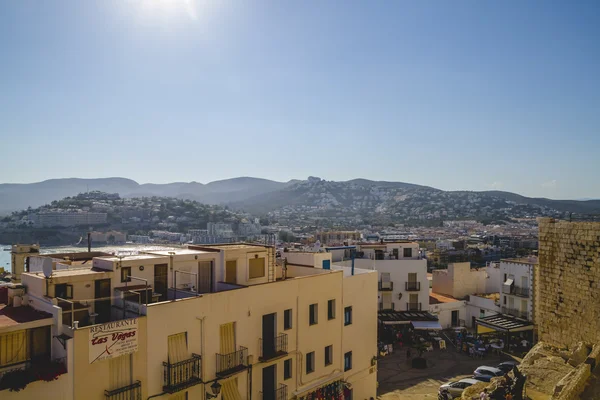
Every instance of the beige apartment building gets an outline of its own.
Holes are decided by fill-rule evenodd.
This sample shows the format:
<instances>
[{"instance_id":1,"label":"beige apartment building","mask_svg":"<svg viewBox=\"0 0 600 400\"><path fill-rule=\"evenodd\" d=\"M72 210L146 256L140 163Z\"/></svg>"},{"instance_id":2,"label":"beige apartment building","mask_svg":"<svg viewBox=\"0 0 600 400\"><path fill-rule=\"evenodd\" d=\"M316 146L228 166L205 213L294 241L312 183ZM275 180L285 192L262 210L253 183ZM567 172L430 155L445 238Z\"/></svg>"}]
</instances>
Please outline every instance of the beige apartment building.
<instances>
[{"instance_id":1,"label":"beige apartment building","mask_svg":"<svg viewBox=\"0 0 600 400\"><path fill-rule=\"evenodd\" d=\"M324 270L316 261L313 266L275 265L274 248L247 244L227 244L147 253L121 257L99 253L77 253L42 256L34 249L22 264L28 270L20 274L22 283L0 286L0 369L0 396L3 400L39 398L50 399L236 399L368 399L376 396L377 310L377 274L373 271L334 266ZM21 391L10 391L19 381L27 384Z\"/></svg>"}]
</instances>

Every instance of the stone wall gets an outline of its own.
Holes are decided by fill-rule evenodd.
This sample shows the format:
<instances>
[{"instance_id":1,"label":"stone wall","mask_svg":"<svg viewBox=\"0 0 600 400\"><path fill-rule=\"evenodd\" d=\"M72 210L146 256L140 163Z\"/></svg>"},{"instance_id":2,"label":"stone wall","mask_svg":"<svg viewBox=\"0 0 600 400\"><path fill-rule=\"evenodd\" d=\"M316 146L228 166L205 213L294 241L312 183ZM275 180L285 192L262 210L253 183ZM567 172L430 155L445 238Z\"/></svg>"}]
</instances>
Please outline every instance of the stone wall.
<instances>
[{"instance_id":1,"label":"stone wall","mask_svg":"<svg viewBox=\"0 0 600 400\"><path fill-rule=\"evenodd\" d=\"M539 218L539 266L535 274L535 290L536 320L540 340L555 346L572 348L579 341L592 344L600 343L600 223L556 221L549 218Z\"/></svg>"}]
</instances>

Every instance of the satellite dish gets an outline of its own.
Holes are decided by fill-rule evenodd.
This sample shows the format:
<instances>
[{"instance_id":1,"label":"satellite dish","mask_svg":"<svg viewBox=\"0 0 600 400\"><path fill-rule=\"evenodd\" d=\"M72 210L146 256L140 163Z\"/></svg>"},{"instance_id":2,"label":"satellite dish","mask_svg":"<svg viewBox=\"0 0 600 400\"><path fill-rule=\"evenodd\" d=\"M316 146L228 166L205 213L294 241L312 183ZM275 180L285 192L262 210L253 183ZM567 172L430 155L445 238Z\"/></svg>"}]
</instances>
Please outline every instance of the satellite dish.
<instances>
[{"instance_id":1,"label":"satellite dish","mask_svg":"<svg viewBox=\"0 0 600 400\"><path fill-rule=\"evenodd\" d=\"M52 276L53 270L53 263L51 258L44 258L42 262L42 270L46 278L50 278Z\"/></svg>"}]
</instances>

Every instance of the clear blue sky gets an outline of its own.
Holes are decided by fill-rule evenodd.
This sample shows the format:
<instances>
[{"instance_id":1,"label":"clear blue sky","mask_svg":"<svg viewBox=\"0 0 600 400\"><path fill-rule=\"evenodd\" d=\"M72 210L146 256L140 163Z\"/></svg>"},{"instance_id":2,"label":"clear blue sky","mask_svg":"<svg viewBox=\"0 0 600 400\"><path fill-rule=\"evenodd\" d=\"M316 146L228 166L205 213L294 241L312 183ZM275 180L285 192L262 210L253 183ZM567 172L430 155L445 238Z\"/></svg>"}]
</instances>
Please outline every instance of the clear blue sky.
<instances>
[{"instance_id":1,"label":"clear blue sky","mask_svg":"<svg viewBox=\"0 0 600 400\"><path fill-rule=\"evenodd\" d=\"M411 182L447 189L484 190L494 188L550 198L600 198L600 2L594 0L562 1L267 1L145 0L51 1L18 0L0 3L0 182L33 182L50 178L124 176L141 182L208 181L238 176L258 176L282 181L315 175L332 181L358 177Z\"/></svg>"}]
</instances>

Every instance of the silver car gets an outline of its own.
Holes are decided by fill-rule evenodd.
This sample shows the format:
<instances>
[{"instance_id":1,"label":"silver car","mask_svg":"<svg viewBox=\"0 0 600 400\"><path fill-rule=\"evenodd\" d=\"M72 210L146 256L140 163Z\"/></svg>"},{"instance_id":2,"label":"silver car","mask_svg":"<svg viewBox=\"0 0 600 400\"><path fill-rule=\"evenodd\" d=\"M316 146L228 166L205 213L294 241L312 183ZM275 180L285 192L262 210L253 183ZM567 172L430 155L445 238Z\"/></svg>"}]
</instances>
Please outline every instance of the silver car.
<instances>
[{"instance_id":1,"label":"silver car","mask_svg":"<svg viewBox=\"0 0 600 400\"><path fill-rule=\"evenodd\" d=\"M442 393L443 390L447 390L450 395L453 399L461 396L464 389L470 386L480 382L480 381L470 378L466 378L458 381L451 382L444 384L440 386L439 392Z\"/></svg>"}]
</instances>

